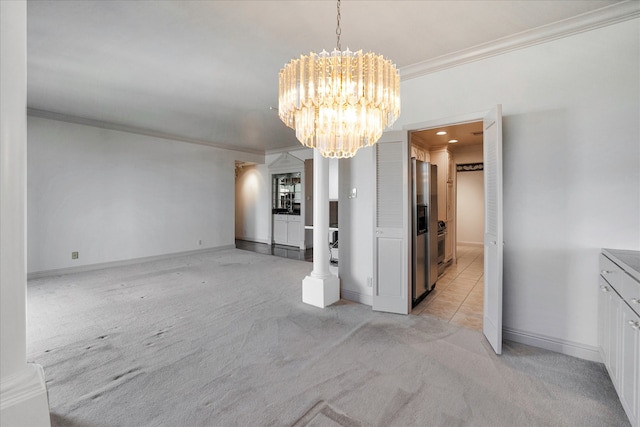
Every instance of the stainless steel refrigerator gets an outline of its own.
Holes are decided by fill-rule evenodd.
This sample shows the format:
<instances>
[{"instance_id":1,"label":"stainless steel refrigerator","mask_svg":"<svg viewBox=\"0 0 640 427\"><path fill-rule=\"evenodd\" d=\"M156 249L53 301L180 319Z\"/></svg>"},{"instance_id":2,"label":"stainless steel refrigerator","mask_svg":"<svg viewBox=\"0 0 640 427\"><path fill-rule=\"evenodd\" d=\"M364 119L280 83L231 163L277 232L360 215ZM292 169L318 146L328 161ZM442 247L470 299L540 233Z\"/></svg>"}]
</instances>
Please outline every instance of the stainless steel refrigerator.
<instances>
[{"instance_id":1,"label":"stainless steel refrigerator","mask_svg":"<svg viewBox=\"0 0 640 427\"><path fill-rule=\"evenodd\" d=\"M437 251L438 214L437 199L437 166L412 158L412 243L413 247L412 278L412 301L414 306L420 302L435 285L438 274Z\"/></svg>"}]
</instances>

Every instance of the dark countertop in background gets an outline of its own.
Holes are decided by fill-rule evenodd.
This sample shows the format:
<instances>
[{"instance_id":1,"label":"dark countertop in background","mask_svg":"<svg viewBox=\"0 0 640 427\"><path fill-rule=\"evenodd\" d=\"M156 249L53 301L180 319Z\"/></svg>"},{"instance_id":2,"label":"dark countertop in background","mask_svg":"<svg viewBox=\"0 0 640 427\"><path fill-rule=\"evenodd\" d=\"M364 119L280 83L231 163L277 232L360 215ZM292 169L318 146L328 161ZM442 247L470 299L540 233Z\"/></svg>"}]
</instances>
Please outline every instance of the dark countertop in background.
<instances>
[{"instance_id":1,"label":"dark countertop in background","mask_svg":"<svg viewBox=\"0 0 640 427\"><path fill-rule=\"evenodd\" d=\"M272 209L272 214L289 215L294 215L298 216L300 215L300 211L296 211L290 212L286 210L274 209Z\"/></svg>"}]
</instances>

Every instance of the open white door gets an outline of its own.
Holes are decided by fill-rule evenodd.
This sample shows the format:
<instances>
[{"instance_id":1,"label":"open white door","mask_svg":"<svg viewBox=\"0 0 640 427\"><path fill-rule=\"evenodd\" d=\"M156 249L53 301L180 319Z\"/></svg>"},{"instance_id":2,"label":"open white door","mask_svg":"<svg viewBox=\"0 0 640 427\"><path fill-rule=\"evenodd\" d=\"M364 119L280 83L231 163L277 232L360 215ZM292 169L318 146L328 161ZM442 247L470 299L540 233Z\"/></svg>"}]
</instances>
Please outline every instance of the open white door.
<instances>
[{"instance_id":1,"label":"open white door","mask_svg":"<svg viewBox=\"0 0 640 427\"><path fill-rule=\"evenodd\" d=\"M483 332L497 354L501 354L502 349L503 255L503 223L502 164L502 114L501 105L498 105L483 118L484 190L485 205L484 246L484 309Z\"/></svg>"},{"instance_id":2,"label":"open white door","mask_svg":"<svg viewBox=\"0 0 640 427\"><path fill-rule=\"evenodd\" d=\"M374 226L374 247L373 262L374 268L372 310L404 314L408 314L410 309L409 252L409 179L408 132L386 132L375 145L374 156L375 169Z\"/></svg>"}]
</instances>

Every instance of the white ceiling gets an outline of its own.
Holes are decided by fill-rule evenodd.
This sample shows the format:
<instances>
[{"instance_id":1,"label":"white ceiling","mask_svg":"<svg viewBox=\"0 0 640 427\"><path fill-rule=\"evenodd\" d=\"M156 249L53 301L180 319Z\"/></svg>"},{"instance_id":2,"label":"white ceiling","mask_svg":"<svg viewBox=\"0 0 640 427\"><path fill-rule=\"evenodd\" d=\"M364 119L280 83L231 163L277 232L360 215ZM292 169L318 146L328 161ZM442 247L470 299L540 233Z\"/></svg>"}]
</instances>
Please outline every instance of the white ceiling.
<instances>
[{"instance_id":1,"label":"white ceiling","mask_svg":"<svg viewBox=\"0 0 640 427\"><path fill-rule=\"evenodd\" d=\"M410 138L411 144L424 149L428 151L435 148L446 147L453 152L474 145L483 145L483 122L479 121L466 123L439 127L414 131L410 133ZM437 132L447 132L443 135L438 135ZM458 141L454 143L450 143L451 140Z\"/></svg>"},{"instance_id":2,"label":"white ceiling","mask_svg":"<svg viewBox=\"0 0 640 427\"><path fill-rule=\"evenodd\" d=\"M293 58L311 51L332 50L336 44L336 3L332 1L38 1L29 0L28 5L28 105L32 113L64 118L69 116L201 142L258 152L298 146L293 131L278 120L277 109L278 71ZM411 66L609 6L619 2L614 0L438 1L366 1L344 0L341 6L342 48L370 50L385 55L397 64L404 79Z\"/></svg>"}]
</instances>

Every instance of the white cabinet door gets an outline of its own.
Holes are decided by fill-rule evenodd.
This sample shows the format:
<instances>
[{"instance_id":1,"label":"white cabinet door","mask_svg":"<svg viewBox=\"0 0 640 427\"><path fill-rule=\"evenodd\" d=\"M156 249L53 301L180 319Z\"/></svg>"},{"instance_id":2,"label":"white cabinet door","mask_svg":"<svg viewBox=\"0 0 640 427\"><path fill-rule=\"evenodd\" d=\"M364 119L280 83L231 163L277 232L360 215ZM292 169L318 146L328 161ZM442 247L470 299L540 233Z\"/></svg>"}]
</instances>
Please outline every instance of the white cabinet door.
<instances>
[{"instance_id":1,"label":"white cabinet door","mask_svg":"<svg viewBox=\"0 0 640 427\"><path fill-rule=\"evenodd\" d=\"M503 220L502 216L503 206L502 181L502 117L501 106L497 105L483 120L484 136L483 134L485 219L484 252L484 308L483 333L497 354L501 354L502 344L503 260Z\"/></svg>"},{"instance_id":2,"label":"white cabinet door","mask_svg":"<svg viewBox=\"0 0 640 427\"><path fill-rule=\"evenodd\" d=\"M619 296L613 291L609 293L608 310L609 319L608 324L609 331L608 329L609 340L608 345L609 353L608 362L609 372L612 379L617 388L619 388L620 380L619 362L620 358L620 352L619 348L621 327L621 306L622 302Z\"/></svg>"},{"instance_id":3,"label":"white cabinet door","mask_svg":"<svg viewBox=\"0 0 640 427\"><path fill-rule=\"evenodd\" d=\"M631 310L626 304L622 303L620 306L621 330L620 339L620 372L619 376L620 380L619 394L622 403L630 417L632 425L638 425L639 419L640 393L639 389L640 351L640 317Z\"/></svg>"},{"instance_id":4,"label":"white cabinet door","mask_svg":"<svg viewBox=\"0 0 640 427\"><path fill-rule=\"evenodd\" d=\"M609 366L610 346L611 339L610 328L610 300L615 294L610 285L600 277L599 283L598 310L598 344L600 355L605 366Z\"/></svg>"},{"instance_id":5,"label":"white cabinet door","mask_svg":"<svg viewBox=\"0 0 640 427\"><path fill-rule=\"evenodd\" d=\"M282 215L274 215L273 218L274 242L278 244L287 244L287 223L286 216Z\"/></svg>"},{"instance_id":6,"label":"white cabinet door","mask_svg":"<svg viewBox=\"0 0 640 427\"><path fill-rule=\"evenodd\" d=\"M301 233L301 222L299 216L289 216L287 226L287 244L294 246L298 246L300 243L301 237L300 239Z\"/></svg>"},{"instance_id":7,"label":"white cabinet door","mask_svg":"<svg viewBox=\"0 0 640 427\"><path fill-rule=\"evenodd\" d=\"M437 184L438 198L437 196L438 204L438 220L442 220L446 221L448 219L447 212L448 197L447 193L448 183L447 185L448 177L448 151L444 150L439 150L431 153L431 163L437 165Z\"/></svg>"}]
</instances>

